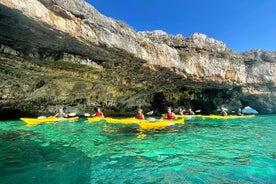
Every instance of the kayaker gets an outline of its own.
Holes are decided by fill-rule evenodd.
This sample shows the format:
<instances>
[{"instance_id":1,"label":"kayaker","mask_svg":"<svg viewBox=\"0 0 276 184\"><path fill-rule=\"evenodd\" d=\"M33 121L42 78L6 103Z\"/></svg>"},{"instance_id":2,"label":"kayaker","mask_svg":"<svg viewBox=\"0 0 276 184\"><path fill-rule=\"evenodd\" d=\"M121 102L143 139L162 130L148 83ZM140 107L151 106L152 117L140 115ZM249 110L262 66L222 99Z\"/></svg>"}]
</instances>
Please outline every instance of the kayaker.
<instances>
[{"instance_id":1,"label":"kayaker","mask_svg":"<svg viewBox=\"0 0 276 184\"><path fill-rule=\"evenodd\" d=\"M97 111L91 116L104 117L104 115L100 108L97 108Z\"/></svg>"},{"instance_id":2,"label":"kayaker","mask_svg":"<svg viewBox=\"0 0 276 184\"><path fill-rule=\"evenodd\" d=\"M172 112L172 108L170 107L168 107L167 112L165 115L165 118L170 120L175 119L176 119L175 113Z\"/></svg>"},{"instance_id":3,"label":"kayaker","mask_svg":"<svg viewBox=\"0 0 276 184\"><path fill-rule=\"evenodd\" d=\"M179 108L179 113L178 111L179 115L183 115L184 110L185 109Z\"/></svg>"},{"instance_id":4,"label":"kayaker","mask_svg":"<svg viewBox=\"0 0 276 184\"><path fill-rule=\"evenodd\" d=\"M188 115L194 115L195 114L194 111L193 112L191 108L189 108L188 111Z\"/></svg>"},{"instance_id":5,"label":"kayaker","mask_svg":"<svg viewBox=\"0 0 276 184\"><path fill-rule=\"evenodd\" d=\"M237 111L237 116L243 116L241 108L240 107Z\"/></svg>"},{"instance_id":6,"label":"kayaker","mask_svg":"<svg viewBox=\"0 0 276 184\"><path fill-rule=\"evenodd\" d=\"M227 116L227 114L226 109L222 108L221 107L221 111L220 115L223 116Z\"/></svg>"},{"instance_id":7,"label":"kayaker","mask_svg":"<svg viewBox=\"0 0 276 184\"><path fill-rule=\"evenodd\" d=\"M143 114L143 110L140 108L139 107L136 117L138 119L145 119Z\"/></svg>"},{"instance_id":8,"label":"kayaker","mask_svg":"<svg viewBox=\"0 0 276 184\"><path fill-rule=\"evenodd\" d=\"M65 118L63 117L68 117L68 115L64 112L63 108L59 108L58 113L55 114L54 117Z\"/></svg>"}]
</instances>

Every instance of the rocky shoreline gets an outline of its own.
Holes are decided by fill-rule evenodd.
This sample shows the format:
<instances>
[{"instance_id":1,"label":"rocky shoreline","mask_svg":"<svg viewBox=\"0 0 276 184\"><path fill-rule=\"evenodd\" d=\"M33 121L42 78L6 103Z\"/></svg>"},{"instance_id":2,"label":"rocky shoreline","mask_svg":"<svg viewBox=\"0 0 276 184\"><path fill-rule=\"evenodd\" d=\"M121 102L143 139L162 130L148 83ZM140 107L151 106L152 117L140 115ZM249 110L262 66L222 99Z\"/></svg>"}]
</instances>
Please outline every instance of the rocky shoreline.
<instances>
[{"instance_id":1,"label":"rocky shoreline","mask_svg":"<svg viewBox=\"0 0 276 184\"><path fill-rule=\"evenodd\" d=\"M101 106L107 114L118 114L133 115L138 107L143 107L145 112L151 110L162 113L168 105L176 109L180 107L198 109L204 114L217 113L217 109L224 107L232 111L240 107L249 106L253 107L262 114L276 113L276 52L254 50L239 54L227 48L225 44L202 34L196 33L187 38L180 35L170 35L161 31L136 33L124 23L105 17L88 4L81 0L56 1L52 0L36 0L32 3L40 7L39 11L30 4L20 0L13 0L0 2L0 66L1 70L0 107L0 119L7 119L25 116L49 115L54 113L58 106L63 106L68 111L82 114L86 112L93 112L95 107Z\"/></svg>"}]
</instances>

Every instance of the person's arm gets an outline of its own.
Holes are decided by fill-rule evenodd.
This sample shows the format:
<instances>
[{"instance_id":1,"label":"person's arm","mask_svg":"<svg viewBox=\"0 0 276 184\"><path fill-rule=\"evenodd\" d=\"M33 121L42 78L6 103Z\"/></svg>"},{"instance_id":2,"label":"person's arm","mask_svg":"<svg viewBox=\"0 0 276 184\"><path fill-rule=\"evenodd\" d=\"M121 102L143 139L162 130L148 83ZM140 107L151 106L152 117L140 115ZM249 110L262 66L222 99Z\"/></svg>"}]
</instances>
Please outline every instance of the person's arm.
<instances>
[{"instance_id":1,"label":"person's arm","mask_svg":"<svg viewBox=\"0 0 276 184\"><path fill-rule=\"evenodd\" d=\"M68 113L67 115L64 111L63 114L63 116L66 117L68 117Z\"/></svg>"},{"instance_id":2,"label":"person's arm","mask_svg":"<svg viewBox=\"0 0 276 184\"><path fill-rule=\"evenodd\" d=\"M176 119L176 117L175 113L171 113L173 114L173 119Z\"/></svg>"}]
</instances>

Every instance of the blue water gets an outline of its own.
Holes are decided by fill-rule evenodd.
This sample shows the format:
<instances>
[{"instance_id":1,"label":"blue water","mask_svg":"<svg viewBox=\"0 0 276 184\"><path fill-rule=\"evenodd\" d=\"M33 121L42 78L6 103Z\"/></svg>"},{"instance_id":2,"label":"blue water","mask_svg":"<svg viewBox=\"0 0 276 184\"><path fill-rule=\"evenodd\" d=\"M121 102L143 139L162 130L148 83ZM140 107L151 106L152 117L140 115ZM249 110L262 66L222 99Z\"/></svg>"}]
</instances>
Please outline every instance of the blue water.
<instances>
[{"instance_id":1,"label":"blue water","mask_svg":"<svg viewBox=\"0 0 276 184\"><path fill-rule=\"evenodd\" d=\"M186 121L185 125L173 126L163 130L149 131L142 131L134 125L121 125L107 124L105 121L90 123L85 119L81 119L75 122L61 122L50 124L42 124L31 127L26 126L23 121L0 121L0 184L32 183L36 184L53 183L63 184L73 183L167 183L276 183L276 116L266 116L258 116L254 118L225 120L204 120L198 119Z\"/></svg>"}]
</instances>

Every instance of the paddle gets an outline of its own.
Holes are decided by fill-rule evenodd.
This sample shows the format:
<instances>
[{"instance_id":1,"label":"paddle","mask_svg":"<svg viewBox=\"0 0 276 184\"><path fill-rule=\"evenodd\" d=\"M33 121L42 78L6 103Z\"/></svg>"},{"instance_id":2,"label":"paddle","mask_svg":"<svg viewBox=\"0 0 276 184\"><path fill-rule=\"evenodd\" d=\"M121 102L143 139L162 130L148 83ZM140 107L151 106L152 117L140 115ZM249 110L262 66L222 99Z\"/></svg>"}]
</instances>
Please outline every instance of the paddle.
<instances>
[{"instance_id":1,"label":"paddle","mask_svg":"<svg viewBox=\"0 0 276 184\"><path fill-rule=\"evenodd\" d=\"M84 113L85 118L86 117L90 117L91 115L88 113Z\"/></svg>"},{"instance_id":2,"label":"paddle","mask_svg":"<svg viewBox=\"0 0 276 184\"><path fill-rule=\"evenodd\" d=\"M37 119L44 119L48 117L45 116L38 116Z\"/></svg>"},{"instance_id":3,"label":"paddle","mask_svg":"<svg viewBox=\"0 0 276 184\"><path fill-rule=\"evenodd\" d=\"M161 119L157 119L153 117L148 117L147 120L151 122L161 121L163 120L162 116ZM146 113L148 115L153 115L154 111L153 110Z\"/></svg>"},{"instance_id":4,"label":"paddle","mask_svg":"<svg viewBox=\"0 0 276 184\"><path fill-rule=\"evenodd\" d=\"M199 109L194 112L198 113L201 112L201 109Z\"/></svg>"},{"instance_id":5,"label":"paddle","mask_svg":"<svg viewBox=\"0 0 276 184\"><path fill-rule=\"evenodd\" d=\"M76 113L74 112L70 113L67 115L70 116L73 117L71 116L76 116Z\"/></svg>"},{"instance_id":6,"label":"paddle","mask_svg":"<svg viewBox=\"0 0 276 184\"><path fill-rule=\"evenodd\" d=\"M151 115L155 112L153 110L146 113L147 115Z\"/></svg>"},{"instance_id":7,"label":"paddle","mask_svg":"<svg viewBox=\"0 0 276 184\"><path fill-rule=\"evenodd\" d=\"M152 122L156 121L156 118L150 117L148 118L147 119L147 120Z\"/></svg>"}]
</instances>

